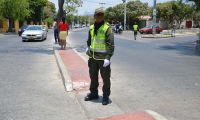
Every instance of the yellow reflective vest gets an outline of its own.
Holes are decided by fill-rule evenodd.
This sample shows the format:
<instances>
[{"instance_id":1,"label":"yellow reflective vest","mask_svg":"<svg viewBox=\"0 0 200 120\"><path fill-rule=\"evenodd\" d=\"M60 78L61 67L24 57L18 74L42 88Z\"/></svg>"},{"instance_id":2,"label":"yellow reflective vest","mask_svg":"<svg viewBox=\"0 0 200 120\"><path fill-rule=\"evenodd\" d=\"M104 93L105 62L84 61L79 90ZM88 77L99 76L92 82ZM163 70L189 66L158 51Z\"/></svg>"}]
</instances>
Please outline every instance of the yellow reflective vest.
<instances>
[{"instance_id":1,"label":"yellow reflective vest","mask_svg":"<svg viewBox=\"0 0 200 120\"><path fill-rule=\"evenodd\" d=\"M138 29L138 25L133 25L134 32L135 31L139 30Z\"/></svg>"},{"instance_id":2,"label":"yellow reflective vest","mask_svg":"<svg viewBox=\"0 0 200 120\"><path fill-rule=\"evenodd\" d=\"M106 56L107 49L106 38L106 32L109 27L110 26L106 23L103 23L105 24L101 26L97 31L97 35L94 34L94 24L90 26L91 43L90 47L91 53L92 51L91 55L88 56L91 57L92 57L97 60L104 60Z\"/></svg>"}]
</instances>

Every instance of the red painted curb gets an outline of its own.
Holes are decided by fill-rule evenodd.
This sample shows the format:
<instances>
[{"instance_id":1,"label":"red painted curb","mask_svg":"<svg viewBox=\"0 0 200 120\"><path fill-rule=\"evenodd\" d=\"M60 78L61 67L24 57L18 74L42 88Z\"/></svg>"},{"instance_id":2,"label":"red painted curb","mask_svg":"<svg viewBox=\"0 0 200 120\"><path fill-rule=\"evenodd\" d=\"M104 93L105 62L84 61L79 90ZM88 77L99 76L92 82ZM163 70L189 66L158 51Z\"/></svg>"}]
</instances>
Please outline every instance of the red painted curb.
<instances>
[{"instance_id":1,"label":"red painted curb","mask_svg":"<svg viewBox=\"0 0 200 120\"><path fill-rule=\"evenodd\" d=\"M90 83L89 70L87 63L79 56L72 50L74 49L69 49L65 50L59 50L58 52L67 70L68 71L73 83L73 89L76 90L88 90L89 88ZM102 87L103 83L102 79L101 78L100 76L99 79L99 87Z\"/></svg>"},{"instance_id":2,"label":"red painted curb","mask_svg":"<svg viewBox=\"0 0 200 120\"><path fill-rule=\"evenodd\" d=\"M105 118L97 118L93 120L156 120L154 118L147 113L145 112L133 112L135 113L130 113L126 114L113 116Z\"/></svg>"}]
</instances>

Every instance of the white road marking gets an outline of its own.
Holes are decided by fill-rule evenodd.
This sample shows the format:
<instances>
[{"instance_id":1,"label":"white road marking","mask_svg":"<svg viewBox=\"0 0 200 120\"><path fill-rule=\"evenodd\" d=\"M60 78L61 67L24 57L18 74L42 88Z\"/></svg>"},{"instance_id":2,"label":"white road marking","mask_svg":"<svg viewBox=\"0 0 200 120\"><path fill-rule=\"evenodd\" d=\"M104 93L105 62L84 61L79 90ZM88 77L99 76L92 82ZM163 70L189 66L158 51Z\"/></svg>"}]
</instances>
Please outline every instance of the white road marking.
<instances>
[{"instance_id":1,"label":"white road marking","mask_svg":"<svg viewBox=\"0 0 200 120\"><path fill-rule=\"evenodd\" d=\"M148 114L152 116L155 120L168 120L166 118L153 111L149 110L145 110Z\"/></svg>"}]
</instances>

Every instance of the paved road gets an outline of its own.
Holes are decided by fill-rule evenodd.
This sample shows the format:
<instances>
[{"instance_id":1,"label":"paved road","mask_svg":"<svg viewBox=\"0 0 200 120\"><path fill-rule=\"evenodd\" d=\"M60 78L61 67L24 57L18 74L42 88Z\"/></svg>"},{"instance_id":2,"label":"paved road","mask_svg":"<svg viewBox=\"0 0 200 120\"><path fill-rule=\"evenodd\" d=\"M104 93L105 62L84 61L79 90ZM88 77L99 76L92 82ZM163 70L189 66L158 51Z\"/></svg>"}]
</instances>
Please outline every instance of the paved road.
<instances>
[{"instance_id":1,"label":"paved road","mask_svg":"<svg viewBox=\"0 0 200 120\"><path fill-rule=\"evenodd\" d=\"M194 35L178 36L175 38L161 38L157 39L141 38L139 34L137 41L133 40L133 33L128 32L121 35L115 35L115 43L116 47L114 56L111 60L112 72L112 92L111 97L113 108L121 109L119 113L129 113L137 111L150 110L154 111L160 114L169 120L192 120L197 119L200 117L199 113L200 109L200 102L199 101L200 97L199 93L200 89L200 83L199 79L200 75L199 61L200 51L195 49L196 45L195 42L198 36ZM80 30L71 32L68 38L68 43L83 56L87 58L84 52L86 47L87 31L89 29L84 29ZM92 111L91 108L86 107L87 111ZM101 111L99 111L97 116L101 114ZM85 92L83 92L82 97L83 99ZM86 106L89 103L82 103Z\"/></svg>"},{"instance_id":2,"label":"paved road","mask_svg":"<svg viewBox=\"0 0 200 120\"><path fill-rule=\"evenodd\" d=\"M138 38L136 41L132 39L133 34L128 32L121 35L115 35L115 40L116 48L115 53L112 59L112 85L111 104L105 106L101 106L100 101L92 102L84 102L83 99L88 90L75 91L76 95L72 92L65 92L57 64L53 52L53 32L51 29L48 34L48 39L42 42L28 42L22 43L20 37L13 35L6 36L1 34L0 39L0 67L0 98L0 115L3 120L33 120L37 119L60 120L85 120L89 118L94 119L94 118L105 117L116 115L132 113L136 113L140 111L148 110L155 111L169 120L195 120L199 118L200 105L199 101L200 97L199 93L200 87L199 75L200 70L198 65L200 52L195 49L195 42L196 36L192 35L188 36L181 36L174 38L151 39L143 38ZM86 43L88 28L70 31L68 39L68 45L77 52L85 59L87 58L84 52L86 47Z\"/></svg>"},{"instance_id":3,"label":"paved road","mask_svg":"<svg viewBox=\"0 0 200 120\"><path fill-rule=\"evenodd\" d=\"M50 30L48 34L48 39L44 41L40 42L22 42L20 37L16 35L1 35L0 38L0 102L0 120L67 120L84 120L85 117L79 104L73 92L65 92L60 74L53 51L53 46L54 42L52 38L54 33Z\"/></svg>"}]
</instances>

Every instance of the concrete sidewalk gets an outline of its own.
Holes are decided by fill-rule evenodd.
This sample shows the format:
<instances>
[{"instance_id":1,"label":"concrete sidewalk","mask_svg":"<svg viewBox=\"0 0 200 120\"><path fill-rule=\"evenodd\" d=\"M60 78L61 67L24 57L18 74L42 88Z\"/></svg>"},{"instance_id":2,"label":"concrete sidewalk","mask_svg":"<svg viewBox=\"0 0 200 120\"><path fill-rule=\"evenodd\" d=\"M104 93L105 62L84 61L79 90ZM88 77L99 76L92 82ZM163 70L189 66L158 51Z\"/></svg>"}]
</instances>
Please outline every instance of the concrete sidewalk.
<instances>
[{"instance_id":1,"label":"concrete sidewalk","mask_svg":"<svg viewBox=\"0 0 200 120\"><path fill-rule=\"evenodd\" d=\"M112 96L110 97L109 104L105 106L104 107L101 103L102 98L101 94L102 94L101 90L103 83L101 78L99 76L99 83L100 81L99 89L100 95L99 93L99 98L98 100L88 101L84 101L84 98L89 91L90 80L88 71L87 60L83 57L77 52L68 44L66 50L60 50L59 51L60 47L57 43L54 46L54 51L57 62L60 72L62 76L63 83L67 92L74 92L80 105L83 110L83 112L86 117L86 119L91 120L165 120L167 119L163 117L157 113L153 111L148 110L140 111L134 111L131 113L126 113L120 108L118 104ZM74 107L72 106L68 106L70 110L70 107ZM77 115L74 113L70 113L72 114Z\"/></svg>"},{"instance_id":2,"label":"concrete sidewalk","mask_svg":"<svg viewBox=\"0 0 200 120\"><path fill-rule=\"evenodd\" d=\"M154 34L156 35L150 34L141 34L141 37L144 38L164 38L173 37L171 35L171 31L169 30L164 30L159 34ZM193 28L189 29L181 29L183 30L177 29L176 32L176 36L181 36L196 35L199 31L199 29ZM128 31L122 31L125 32L134 32L130 30L126 30ZM140 34L139 31L138 34Z\"/></svg>"}]
</instances>

